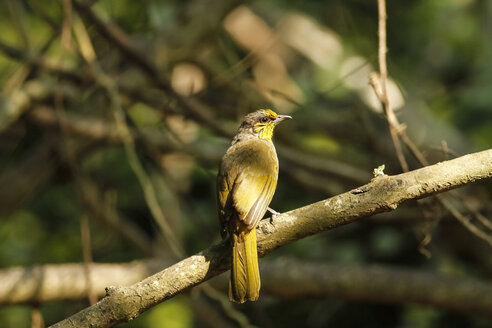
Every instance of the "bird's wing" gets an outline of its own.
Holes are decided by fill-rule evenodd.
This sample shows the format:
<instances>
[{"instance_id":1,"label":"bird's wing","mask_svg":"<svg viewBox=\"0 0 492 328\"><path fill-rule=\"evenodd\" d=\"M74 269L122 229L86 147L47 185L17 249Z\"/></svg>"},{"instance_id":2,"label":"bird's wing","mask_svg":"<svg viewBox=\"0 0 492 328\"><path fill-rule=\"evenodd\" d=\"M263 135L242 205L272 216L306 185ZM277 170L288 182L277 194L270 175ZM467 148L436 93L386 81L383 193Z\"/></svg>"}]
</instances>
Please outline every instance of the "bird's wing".
<instances>
[{"instance_id":1,"label":"bird's wing","mask_svg":"<svg viewBox=\"0 0 492 328\"><path fill-rule=\"evenodd\" d=\"M220 222L220 230L222 238L225 238L227 234L227 222L229 221L232 208L232 199L228 196L230 196L230 188L227 177L223 172L222 168L218 173L217 180L217 194L218 214Z\"/></svg>"},{"instance_id":2,"label":"bird's wing","mask_svg":"<svg viewBox=\"0 0 492 328\"><path fill-rule=\"evenodd\" d=\"M278 174L278 162L275 151L265 143L259 141L251 140L230 149L222 161L222 165L219 171L217 183L218 189L217 196L219 208L219 217L221 224L222 237L227 229L227 223L231 220L238 220L242 222L249 230L254 228L265 213L273 196L276 187Z\"/></svg>"},{"instance_id":3,"label":"bird's wing","mask_svg":"<svg viewBox=\"0 0 492 328\"><path fill-rule=\"evenodd\" d=\"M235 183L232 196L233 200L233 206L238 213L239 218L249 229L253 229L258 223L264 215L273 197L276 188L277 178L276 172L272 172L272 174L263 174L266 172L257 172L253 169L244 169L241 173Z\"/></svg>"}]
</instances>

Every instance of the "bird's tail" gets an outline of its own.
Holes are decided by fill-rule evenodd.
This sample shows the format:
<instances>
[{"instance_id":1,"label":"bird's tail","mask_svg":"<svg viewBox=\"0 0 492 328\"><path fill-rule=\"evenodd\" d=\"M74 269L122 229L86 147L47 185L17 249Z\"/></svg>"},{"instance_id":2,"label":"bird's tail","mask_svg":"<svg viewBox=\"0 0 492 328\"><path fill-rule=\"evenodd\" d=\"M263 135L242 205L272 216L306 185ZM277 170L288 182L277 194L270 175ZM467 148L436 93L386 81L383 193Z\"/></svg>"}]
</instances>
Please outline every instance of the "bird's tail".
<instances>
[{"instance_id":1,"label":"bird's tail","mask_svg":"<svg viewBox=\"0 0 492 328\"><path fill-rule=\"evenodd\" d=\"M229 287L229 297L232 302L242 303L246 301L254 301L258 299L260 287L260 278L259 274L257 250L256 232L256 228L252 229L252 230L238 234L232 234L232 252L231 277Z\"/></svg>"}]
</instances>

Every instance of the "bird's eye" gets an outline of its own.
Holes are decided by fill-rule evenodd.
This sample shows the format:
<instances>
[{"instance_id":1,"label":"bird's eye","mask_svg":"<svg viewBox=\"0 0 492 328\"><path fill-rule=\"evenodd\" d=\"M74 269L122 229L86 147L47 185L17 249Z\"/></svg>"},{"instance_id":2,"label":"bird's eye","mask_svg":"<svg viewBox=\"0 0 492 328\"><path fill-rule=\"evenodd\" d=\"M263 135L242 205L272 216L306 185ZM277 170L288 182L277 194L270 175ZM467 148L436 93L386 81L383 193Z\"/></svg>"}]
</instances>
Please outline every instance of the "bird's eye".
<instances>
[{"instance_id":1,"label":"bird's eye","mask_svg":"<svg viewBox=\"0 0 492 328\"><path fill-rule=\"evenodd\" d=\"M265 123L269 121L269 118L267 117L263 117L261 120L262 123Z\"/></svg>"}]
</instances>

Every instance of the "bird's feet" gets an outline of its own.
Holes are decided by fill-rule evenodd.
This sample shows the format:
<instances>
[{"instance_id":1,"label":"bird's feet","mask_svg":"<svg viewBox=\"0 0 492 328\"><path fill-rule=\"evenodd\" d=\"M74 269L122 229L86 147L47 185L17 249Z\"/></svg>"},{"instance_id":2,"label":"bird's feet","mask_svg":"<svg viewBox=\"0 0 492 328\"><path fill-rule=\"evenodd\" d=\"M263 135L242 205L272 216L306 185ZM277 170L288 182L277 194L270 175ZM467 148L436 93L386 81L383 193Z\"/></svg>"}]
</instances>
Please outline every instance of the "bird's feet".
<instances>
[{"instance_id":1,"label":"bird's feet","mask_svg":"<svg viewBox=\"0 0 492 328\"><path fill-rule=\"evenodd\" d=\"M272 214L272 215L270 219L270 224L273 224L273 221L276 219L277 215L282 214L269 207L268 208L267 210Z\"/></svg>"}]
</instances>

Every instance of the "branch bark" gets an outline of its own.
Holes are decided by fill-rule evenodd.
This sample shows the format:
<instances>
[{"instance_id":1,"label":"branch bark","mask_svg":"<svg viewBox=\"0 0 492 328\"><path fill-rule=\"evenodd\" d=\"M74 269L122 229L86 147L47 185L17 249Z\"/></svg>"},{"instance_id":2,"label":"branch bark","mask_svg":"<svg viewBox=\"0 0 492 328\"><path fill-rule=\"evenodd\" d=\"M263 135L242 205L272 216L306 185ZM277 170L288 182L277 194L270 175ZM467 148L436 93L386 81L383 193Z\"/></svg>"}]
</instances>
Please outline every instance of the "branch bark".
<instances>
[{"instance_id":1,"label":"branch bark","mask_svg":"<svg viewBox=\"0 0 492 328\"><path fill-rule=\"evenodd\" d=\"M258 250L260 256L264 256L279 247L310 235L346 224L371 215L396 209L398 205L408 200L422 198L466 185L478 181L492 178L492 149L463 156L455 159L394 176L380 175L364 186L345 193L277 216L274 222L265 219L260 223L258 231ZM108 327L131 320L149 308L177 295L184 290L199 284L227 270L229 266L228 246L226 242L222 242L194 255L189 257L129 287L107 287L106 297L97 303L52 326L53 327Z\"/></svg>"},{"instance_id":2,"label":"branch bark","mask_svg":"<svg viewBox=\"0 0 492 328\"><path fill-rule=\"evenodd\" d=\"M287 258L261 262L261 274L264 293L281 298L318 297L334 297L351 300L360 300L396 304L416 303L456 311L492 315L492 284L471 279L454 277L420 270L377 265L354 265L317 263ZM41 303L58 300L80 300L86 298L87 291L84 281L84 268L82 264L39 265L30 268L18 267L0 271L0 281L6 282L0 286L0 304ZM93 292L99 297L104 295L105 286L112 284L123 285L130 285L164 268L168 263L163 260L146 260L119 264L93 264L91 268L91 277ZM225 291L228 277L224 275L219 279L214 279L213 285Z\"/></svg>"},{"instance_id":3,"label":"branch bark","mask_svg":"<svg viewBox=\"0 0 492 328\"><path fill-rule=\"evenodd\" d=\"M272 262L263 264L262 276L264 291L273 295L291 298L310 296L320 297L329 296L341 297L345 299L398 304L407 303L428 305L461 312L479 313L492 316L492 284L488 283L459 278L412 269L406 269L377 265L359 266L351 265L310 263L303 261L280 259Z\"/></svg>"},{"instance_id":4,"label":"branch bark","mask_svg":"<svg viewBox=\"0 0 492 328\"><path fill-rule=\"evenodd\" d=\"M0 279L2 283L0 287L0 304L4 305L25 304L40 304L52 301L68 301L79 300L87 298L87 289L83 264L54 264L26 267L13 267L8 269L0 270ZM130 285L160 270L170 264L164 261L148 260L146 261L136 261L122 264L94 263L91 268L90 277L94 293L99 297L103 296L105 287L109 285Z\"/></svg>"}]
</instances>

